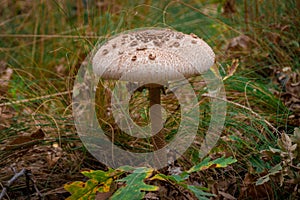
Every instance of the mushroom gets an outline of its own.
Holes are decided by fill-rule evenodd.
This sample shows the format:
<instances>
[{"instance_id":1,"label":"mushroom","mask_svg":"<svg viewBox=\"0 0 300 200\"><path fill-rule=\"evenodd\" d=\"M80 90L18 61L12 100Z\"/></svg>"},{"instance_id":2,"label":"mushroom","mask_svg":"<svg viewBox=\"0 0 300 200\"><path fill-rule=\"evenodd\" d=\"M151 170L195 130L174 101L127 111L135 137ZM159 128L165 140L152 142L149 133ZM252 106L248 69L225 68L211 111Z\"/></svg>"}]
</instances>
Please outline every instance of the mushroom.
<instances>
[{"instance_id":1,"label":"mushroom","mask_svg":"<svg viewBox=\"0 0 300 200\"><path fill-rule=\"evenodd\" d=\"M160 105L161 101L161 87L169 81L180 79L184 76L186 78L198 75L208 70L214 64L215 55L212 49L201 39L194 34L186 34L169 29L160 28L158 29L141 29L120 34L105 42L97 51L92 62L94 73L105 79L118 80L120 79L131 82L137 82L141 85L145 85L149 90L150 108L150 115L153 145L155 150L161 149L166 145L164 133L161 130L163 126L161 107L155 107L155 109L151 109L153 105Z\"/></svg>"}]
</instances>

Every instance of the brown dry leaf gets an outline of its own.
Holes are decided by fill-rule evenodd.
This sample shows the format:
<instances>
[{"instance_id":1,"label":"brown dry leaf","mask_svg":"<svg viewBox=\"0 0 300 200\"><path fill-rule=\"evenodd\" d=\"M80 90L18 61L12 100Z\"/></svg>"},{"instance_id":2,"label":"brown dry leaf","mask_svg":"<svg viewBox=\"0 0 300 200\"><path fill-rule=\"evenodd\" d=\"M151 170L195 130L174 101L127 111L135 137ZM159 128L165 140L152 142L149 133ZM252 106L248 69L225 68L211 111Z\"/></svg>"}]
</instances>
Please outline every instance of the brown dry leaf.
<instances>
[{"instance_id":1,"label":"brown dry leaf","mask_svg":"<svg viewBox=\"0 0 300 200\"><path fill-rule=\"evenodd\" d=\"M55 166L55 165L57 162L61 157L55 156L53 156L50 152L46 157L47 163L49 167L51 167Z\"/></svg>"},{"instance_id":2,"label":"brown dry leaf","mask_svg":"<svg viewBox=\"0 0 300 200\"><path fill-rule=\"evenodd\" d=\"M32 144L31 140L32 142L32 140L30 136L18 136L18 137L13 140L14 141L9 142L5 148L5 150L10 150L18 148L22 146L28 145L32 146L31 145L33 146L35 144Z\"/></svg>"},{"instance_id":3,"label":"brown dry leaf","mask_svg":"<svg viewBox=\"0 0 300 200\"><path fill-rule=\"evenodd\" d=\"M0 61L0 95L3 95L7 93L9 82L11 78L13 71L11 68L7 67L5 62L4 61Z\"/></svg>"},{"instance_id":4,"label":"brown dry leaf","mask_svg":"<svg viewBox=\"0 0 300 200\"><path fill-rule=\"evenodd\" d=\"M45 136L45 134L42 129L38 129L38 130L30 135L31 138L34 139L43 139Z\"/></svg>"},{"instance_id":5,"label":"brown dry leaf","mask_svg":"<svg viewBox=\"0 0 300 200\"><path fill-rule=\"evenodd\" d=\"M66 69L64 65L62 64L55 66L55 70L57 74L62 75L64 75L66 71Z\"/></svg>"},{"instance_id":6,"label":"brown dry leaf","mask_svg":"<svg viewBox=\"0 0 300 200\"><path fill-rule=\"evenodd\" d=\"M51 146L50 150L47 153L46 160L48 164L48 168L49 166L50 168L56 165L59 159L61 159L64 155L63 149L60 147L59 146L57 143L53 143Z\"/></svg>"},{"instance_id":7,"label":"brown dry leaf","mask_svg":"<svg viewBox=\"0 0 300 200\"><path fill-rule=\"evenodd\" d=\"M5 128L9 127L12 122L12 119L15 114L15 112L13 108L11 107L0 107L0 131Z\"/></svg>"},{"instance_id":8,"label":"brown dry leaf","mask_svg":"<svg viewBox=\"0 0 300 200\"><path fill-rule=\"evenodd\" d=\"M13 73L13 71L11 68L7 67L7 63L3 61L0 61L0 102L7 92L8 91L9 83L10 80ZM11 120L14 115L14 113L13 109L8 107L3 106L1 107L0 108L0 122L1 120L0 126L0 130L1 130L7 126L9 126Z\"/></svg>"},{"instance_id":9,"label":"brown dry leaf","mask_svg":"<svg viewBox=\"0 0 300 200\"><path fill-rule=\"evenodd\" d=\"M225 199L232 200L236 200L236 198L229 194L221 191L218 191L220 195L224 197Z\"/></svg>"},{"instance_id":10,"label":"brown dry leaf","mask_svg":"<svg viewBox=\"0 0 300 200\"><path fill-rule=\"evenodd\" d=\"M57 75L62 76L66 75L66 71L67 71L65 64L67 62L65 58L61 58L57 64L57 65L54 66L54 69Z\"/></svg>"},{"instance_id":11,"label":"brown dry leaf","mask_svg":"<svg viewBox=\"0 0 300 200\"><path fill-rule=\"evenodd\" d=\"M250 47L250 41L251 41L249 37L245 35L240 35L240 36L233 38L232 38L227 46L226 52L231 51L248 51Z\"/></svg>"},{"instance_id":12,"label":"brown dry leaf","mask_svg":"<svg viewBox=\"0 0 300 200\"><path fill-rule=\"evenodd\" d=\"M214 195L218 196L211 199L224 199L232 200L230 199L235 199L237 198L233 196L236 192L237 190L235 177L230 177L232 178L228 178L221 180L216 180L212 178L209 179L208 184L208 188L210 189L211 193L216 194Z\"/></svg>"},{"instance_id":13,"label":"brown dry leaf","mask_svg":"<svg viewBox=\"0 0 300 200\"><path fill-rule=\"evenodd\" d=\"M157 194L152 192L148 192L145 196L144 198L147 200L159 200L159 198Z\"/></svg>"},{"instance_id":14,"label":"brown dry leaf","mask_svg":"<svg viewBox=\"0 0 300 200\"><path fill-rule=\"evenodd\" d=\"M292 111L288 121L289 124L295 126L299 126L300 122L300 71L298 70L293 71L290 67L285 67L281 69L275 69L276 71L276 80L275 80L282 89L285 92L277 92L277 94L284 103L289 110Z\"/></svg>"},{"instance_id":15,"label":"brown dry leaf","mask_svg":"<svg viewBox=\"0 0 300 200\"><path fill-rule=\"evenodd\" d=\"M300 72L298 71L293 71L295 72L289 71L285 74L288 76L288 81L287 81L285 86L286 92L291 94L300 100Z\"/></svg>"},{"instance_id":16,"label":"brown dry leaf","mask_svg":"<svg viewBox=\"0 0 300 200\"><path fill-rule=\"evenodd\" d=\"M218 183L214 182L214 183L210 185L210 187L211 193L217 195L215 196L219 196Z\"/></svg>"},{"instance_id":17,"label":"brown dry leaf","mask_svg":"<svg viewBox=\"0 0 300 200\"><path fill-rule=\"evenodd\" d=\"M7 66L7 63L5 61L1 60L0 63L0 74L2 74L5 70Z\"/></svg>"},{"instance_id":18,"label":"brown dry leaf","mask_svg":"<svg viewBox=\"0 0 300 200\"><path fill-rule=\"evenodd\" d=\"M281 138L279 145L283 148L281 149L286 149L284 150L289 151L292 145L292 143L291 139L287 134L283 132Z\"/></svg>"},{"instance_id":19,"label":"brown dry leaf","mask_svg":"<svg viewBox=\"0 0 300 200\"><path fill-rule=\"evenodd\" d=\"M98 192L95 197L95 200L103 200L110 199L108 198L112 196L112 192L108 192L102 193Z\"/></svg>"},{"instance_id":20,"label":"brown dry leaf","mask_svg":"<svg viewBox=\"0 0 300 200\"><path fill-rule=\"evenodd\" d=\"M229 16L235 13L236 12L235 1L236 0L225 0L223 4L223 13L225 16Z\"/></svg>"},{"instance_id":21,"label":"brown dry leaf","mask_svg":"<svg viewBox=\"0 0 300 200\"><path fill-rule=\"evenodd\" d=\"M40 129L38 129L38 130L30 135L21 135L16 138L12 141L7 144L4 150L10 150L18 148L30 147L33 146L38 143L38 140L43 139L45 136L44 132Z\"/></svg>"},{"instance_id":22,"label":"brown dry leaf","mask_svg":"<svg viewBox=\"0 0 300 200\"><path fill-rule=\"evenodd\" d=\"M238 199L247 199L268 200L274 200L274 196L272 187L267 183L265 183L261 185L255 185L256 180L255 179L254 175L247 173L245 176L243 183L244 183L241 189L241 191L240 195Z\"/></svg>"},{"instance_id":23,"label":"brown dry leaf","mask_svg":"<svg viewBox=\"0 0 300 200\"><path fill-rule=\"evenodd\" d=\"M277 33L272 32L268 32L267 34L266 32L266 35L268 39L268 40L277 45L278 45L278 44L281 40L281 35Z\"/></svg>"}]
</instances>

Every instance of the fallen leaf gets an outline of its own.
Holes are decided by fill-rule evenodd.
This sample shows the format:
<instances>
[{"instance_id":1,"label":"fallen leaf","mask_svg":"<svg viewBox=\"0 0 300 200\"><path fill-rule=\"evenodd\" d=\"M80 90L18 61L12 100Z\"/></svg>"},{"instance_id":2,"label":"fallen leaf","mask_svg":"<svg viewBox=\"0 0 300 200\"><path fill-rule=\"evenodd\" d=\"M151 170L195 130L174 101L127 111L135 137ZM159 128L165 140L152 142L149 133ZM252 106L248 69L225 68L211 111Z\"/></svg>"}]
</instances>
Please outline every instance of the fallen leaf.
<instances>
[{"instance_id":1,"label":"fallen leaf","mask_svg":"<svg viewBox=\"0 0 300 200\"><path fill-rule=\"evenodd\" d=\"M9 82L13 73L13 70L11 68L7 67L5 62L4 61L0 61L0 95L3 95L7 93Z\"/></svg>"},{"instance_id":2,"label":"fallen leaf","mask_svg":"<svg viewBox=\"0 0 300 200\"><path fill-rule=\"evenodd\" d=\"M225 0L223 4L223 13L225 16L229 16L235 13L236 13L236 11L235 0Z\"/></svg>"},{"instance_id":3,"label":"fallen leaf","mask_svg":"<svg viewBox=\"0 0 300 200\"><path fill-rule=\"evenodd\" d=\"M237 199L233 196L227 193L220 191L217 192L226 199L231 200L235 200Z\"/></svg>"},{"instance_id":4,"label":"fallen leaf","mask_svg":"<svg viewBox=\"0 0 300 200\"><path fill-rule=\"evenodd\" d=\"M255 178L253 174L247 173L245 176L243 183L243 186L242 186L240 195L238 199L265 199L274 200L274 197L273 190L269 183L264 183L261 185L255 185Z\"/></svg>"},{"instance_id":5,"label":"fallen leaf","mask_svg":"<svg viewBox=\"0 0 300 200\"><path fill-rule=\"evenodd\" d=\"M34 139L43 139L45 136L45 134L42 129L38 129L38 130L30 135L31 138Z\"/></svg>"},{"instance_id":6,"label":"fallen leaf","mask_svg":"<svg viewBox=\"0 0 300 200\"><path fill-rule=\"evenodd\" d=\"M247 51L250 47L250 41L251 41L249 37L245 35L241 35L237 37L231 39L227 46L226 52L229 51Z\"/></svg>"},{"instance_id":7,"label":"fallen leaf","mask_svg":"<svg viewBox=\"0 0 300 200\"><path fill-rule=\"evenodd\" d=\"M4 149L5 150L10 150L18 148L29 147L33 146L38 143L38 140L43 139L45 135L43 131L40 129L37 130L37 131L28 136L29 135L21 135L16 138L12 141L8 143Z\"/></svg>"}]
</instances>

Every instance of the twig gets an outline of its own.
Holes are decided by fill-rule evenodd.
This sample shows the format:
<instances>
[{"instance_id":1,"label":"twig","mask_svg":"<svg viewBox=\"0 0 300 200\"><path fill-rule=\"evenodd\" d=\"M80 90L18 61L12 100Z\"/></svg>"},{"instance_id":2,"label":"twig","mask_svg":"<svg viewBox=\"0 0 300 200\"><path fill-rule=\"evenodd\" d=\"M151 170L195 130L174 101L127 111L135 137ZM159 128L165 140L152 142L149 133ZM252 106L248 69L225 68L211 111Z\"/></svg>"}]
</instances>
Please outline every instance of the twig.
<instances>
[{"instance_id":1,"label":"twig","mask_svg":"<svg viewBox=\"0 0 300 200\"><path fill-rule=\"evenodd\" d=\"M300 167L290 164L289 165L289 166L294 168L298 170L300 170Z\"/></svg>"},{"instance_id":2,"label":"twig","mask_svg":"<svg viewBox=\"0 0 300 200\"><path fill-rule=\"evenodd\" d=\"M15 174L7 183L3 188L3 189L0 195L0 200L4 197L7 193L8 188L18 179L22 176L25 175L26 179L26 185L28 190L30 191L29 185L29 181L31 181L33 184L33 186L39 197L42 198L42 195L38 189L36 185L35 180L30 176L32 176L31 171L24 168L19 172L15 173ZM14 169L13 171L15 171Z\"/></svg>"},{"instance_id":3,"label":"twig","mask_svg":"<svg viewBox=\"0 0 300 200\"><path fill-rule=\"evenodd\" d=\"M8 102L2 103L1 102L0 107L16 104L19 104L28 102L38 100L45 99L57 96L68 94L72 93L72 91L63 91L65 92L61 92L53 94L42 96L37 97L33 98L26 99L15 101Z\"/></svg>"},{"instance_id":4,"label":"twig","mask_svg":"<svg viewBox=\"0 0 300 200\"><path fill-rule=\"evenodd\" d=\"M0 34L0 38L12 38L10 37L17 38L69 38L73 39L80 38L78 39L85 38L92 38L90 39L97 38L95 39L101 38L101 36L93 35L65 35L55 34L51 35L41 34Z\"/></svg>"},{"instance_id":5,"label":"twig","mask_svg":"<svg viewBox=\"0 0 300 200\"><path fill-rule=\"evenodd\" d=\"M13 183L14 182L20 177L23 175L25 175L28 171L28 169L27 171L24 167L20 172L16 173L15 174L9 181L8 180L6 186L4 187L0 195L0 200L4 197L7 191L7 190Z\"/></svg>"},{"instance_id":6,"label":"twig","mask_svg":"<svg viewBox=\"0 0 300 200\"><path fill-rule=\"evenodd\" d=\"M38 188L37 188L35 179L34 178L32 173L31 172L26 175L28 175L27 178L31 180L33 184L33 186L36 192L41 199L43 197L41 193Z\"/></svg>"}]
</instances>

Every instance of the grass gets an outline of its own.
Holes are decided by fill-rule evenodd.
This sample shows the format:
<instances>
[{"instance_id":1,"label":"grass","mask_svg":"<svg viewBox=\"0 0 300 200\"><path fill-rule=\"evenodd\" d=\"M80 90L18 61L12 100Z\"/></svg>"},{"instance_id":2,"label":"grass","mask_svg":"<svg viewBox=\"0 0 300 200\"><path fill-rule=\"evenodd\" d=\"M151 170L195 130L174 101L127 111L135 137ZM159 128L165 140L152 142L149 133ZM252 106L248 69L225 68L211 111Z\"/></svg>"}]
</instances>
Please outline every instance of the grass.
<instances>
[{"instance_id":1,"label":"grass","mask_svg":"<svg viewBox=\"0 0 300 200\"><path fill-rule=\"evenodd\" d=\"M157 1L153 0L137 1L86 1L52 1L3 1L0 10L0 80L4 71L8 68L13 70L12 76L4 81L9 83L8 87L0 87L0 142L1 146L0 157L0 174L12 173L9 168L14 162L16 167L31 167L34 173L39 174L38 185L44 191L61 199L66 194L60 189L64 183L82 178L78 172L83 168L106 169L104 165L92 158L82 145L76 133L72 115L72 90L75 77L84 59L95 46L111 36L126 30L142 27L169 27L187 33L193 32L205 40L214 50L217 56L218 70L222 77L228 77L224 82L227 99L227 113L224 130L218 144L209 154L212 158L232 155L239 161L231 167L220 170L211 170L194 177L213 191L216 183L225 182L225 186L217 188L239 198L257 198L252 189L262 192L258 186L254 186L255 181L269 172L271 168L286 159L277 155L271 159L264 160L263 151L270 147L283 149L278 144L284 133L291 135L299 124L299 110L287 106L287 100L282 96L289 92L290 84L299 81L300 59L299 50L300 14L297 2L292 0L284 1L236 1L234 13L222 14L223 1ZM180 166L187 169L196 163L198 145L209 125L210 113L209 97L201 97L199 104L201 112L201 122L196 141L179 161ZM274 199L292 199L300 196L292 190L299 184L299 170L291 167L296 177L285 176L283 189L279 188L279 182L275 178L263 185ZM27 155L22 144L12 151L4 148L16 138L29 135L40 129L44 130L45 136ZM179 126L177 104L173 94L163 96L162 104L170 110L174 110L175 115L167 115L167 122L165 128L170 134L166 138L170 141ZM147 93L135 93L135 99L130 102L138 106L130 108L135 121L147 125ZM108 130L112 130L114 123L113 118L106 116L106 104L109 100L108 95L100 96L105 92L104 87L99 84L97 96L99 107L98 116ZM199 97L205 92L199 79L190 79ZM127 135L119 133L116 139L129 148ZM297 78L284 81L278 79L278 74ZM144 140L138 147L147 148L148 141ZM293 164L299 167L299 156L296 156ZM239 64L234 71L233 60ZM41 164L36 156L40 150ZM235 44L233 38L242 37ZM229 187L230 183L234 185L234 192ZM40 170L33 167L32 163L40 167ZM104 82L111 87L114 83ZM47 151L50 152L51 158L47 157ZM0 181L9 180L6 176ZM11 192L12 197L19 194ZM293 95L299 98L299 94L295 93ZM247 186L247 181L253 183Z\"/></svg>"}]
</instances>

